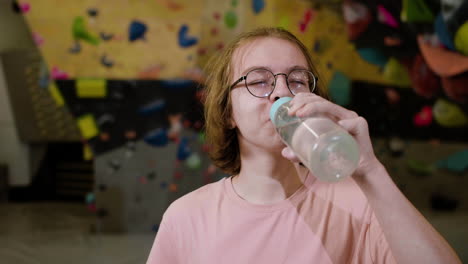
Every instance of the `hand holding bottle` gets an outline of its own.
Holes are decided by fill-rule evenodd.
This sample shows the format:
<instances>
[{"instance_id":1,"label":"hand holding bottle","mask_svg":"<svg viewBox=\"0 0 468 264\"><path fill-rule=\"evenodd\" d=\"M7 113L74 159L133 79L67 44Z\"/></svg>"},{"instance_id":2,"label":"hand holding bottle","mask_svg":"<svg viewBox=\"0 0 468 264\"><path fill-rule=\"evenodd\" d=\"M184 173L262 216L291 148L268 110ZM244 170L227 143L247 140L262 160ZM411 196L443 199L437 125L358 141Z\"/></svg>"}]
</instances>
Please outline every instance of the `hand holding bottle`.
<instances>
[{"instance_id":1,"label":"hand holding bottle","mask_svg":"<svg viewBox=\"0 0 468 264\"><path fill-rule=\"evenodd\" d=\"M289 103L289 115L301 118L317 115L323 115L328 117L333 120L354 137L359 147L360 156L358 166L354 173L355 174L365 174L380 166L380 163L375 156L369 135L367 122L364 118L359 116L354 112L333 103L313 93L298 93ZM296 154L288 147L285 147L282 152L282 155L293 162L298 162L300 161Z\"/></svg>"}]
</instances>

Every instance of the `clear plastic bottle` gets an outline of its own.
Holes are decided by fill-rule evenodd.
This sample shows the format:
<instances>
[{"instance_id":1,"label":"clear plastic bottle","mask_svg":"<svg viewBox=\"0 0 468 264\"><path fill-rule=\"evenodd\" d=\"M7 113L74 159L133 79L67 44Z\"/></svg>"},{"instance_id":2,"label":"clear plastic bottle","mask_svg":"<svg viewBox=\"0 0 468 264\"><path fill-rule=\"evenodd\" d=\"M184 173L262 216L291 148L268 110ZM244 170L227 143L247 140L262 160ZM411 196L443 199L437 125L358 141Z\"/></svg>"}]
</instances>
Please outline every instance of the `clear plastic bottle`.
<instances>
[{"instance_id":1,"label":"clear plastic bottle","mask_svg":"<svg viewBox=\"0 0 468 264\"><path fill-rule=\"evenodd\" d=\"M301 161L312 173L316 177L320 180L330 182L338 181L351 175L357 167L360 155L358 146L355 140L349 133L327 117L319 116L304 118L300 118L288 115L290 97L284 97L277 100L273 105L270 111L270 117L284 143L292 149Z\"/></svg>"}]
</instances>

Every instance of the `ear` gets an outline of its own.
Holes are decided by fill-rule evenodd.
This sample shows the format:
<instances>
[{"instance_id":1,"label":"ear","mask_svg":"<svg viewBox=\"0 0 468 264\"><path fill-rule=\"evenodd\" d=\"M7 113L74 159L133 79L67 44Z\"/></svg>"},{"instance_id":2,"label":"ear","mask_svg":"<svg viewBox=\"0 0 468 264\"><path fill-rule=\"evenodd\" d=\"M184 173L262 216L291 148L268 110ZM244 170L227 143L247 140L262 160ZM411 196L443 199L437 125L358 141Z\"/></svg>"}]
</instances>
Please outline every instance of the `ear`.
<instances>
[{"instance_id":1,"label":"ear","mask_svg":"<svg viewBox=\"0 0 468 264\"><path fill-rule=\"evenodd\" d=\"M231 117L229 120L229 128L232 129L236 128L237 126L233 118Z\"/></svg>"}]
</instances>

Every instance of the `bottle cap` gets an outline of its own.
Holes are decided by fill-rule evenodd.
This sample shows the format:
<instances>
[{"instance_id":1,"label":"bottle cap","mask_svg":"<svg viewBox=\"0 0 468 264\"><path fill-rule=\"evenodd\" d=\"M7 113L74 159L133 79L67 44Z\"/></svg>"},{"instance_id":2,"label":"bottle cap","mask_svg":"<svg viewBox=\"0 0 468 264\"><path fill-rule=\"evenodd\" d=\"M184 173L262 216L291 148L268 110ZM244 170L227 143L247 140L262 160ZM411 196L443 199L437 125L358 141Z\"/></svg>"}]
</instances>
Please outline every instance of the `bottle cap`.
<instances>
[{"instance_id":1,"label":"bottle cap","mask_svg":"<svg viewBox=\"0 0 468 264\"><path fill-rule=\"evenodd\" d=\"M283 97L275 101L270 110L270 117L271 121L276 125L275 126L278 124L275 124L275 118L276 113L280 106L292 100L292 98L290 97Z\"/></svg>"}]
</instances>

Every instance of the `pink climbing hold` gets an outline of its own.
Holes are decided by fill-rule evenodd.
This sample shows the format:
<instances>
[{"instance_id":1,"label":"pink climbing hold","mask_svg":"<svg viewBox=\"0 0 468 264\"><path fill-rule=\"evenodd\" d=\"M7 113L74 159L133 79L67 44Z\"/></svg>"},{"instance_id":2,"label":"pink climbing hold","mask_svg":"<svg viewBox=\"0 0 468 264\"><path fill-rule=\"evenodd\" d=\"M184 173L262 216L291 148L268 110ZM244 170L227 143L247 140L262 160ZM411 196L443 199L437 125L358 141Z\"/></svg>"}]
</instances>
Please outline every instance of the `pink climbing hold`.
<instances>
[{"instance_id":1,"label":"pink climbing hold","mask_svg":"<svg viewBox=\"0 0 468 264\"><path fill-rule=\"evenodd\" d=\"M398 28L399 27L399 23L385 7L381 5L379 5L377 6L378 12L378 20L382 23L394 28Z\"/></svg>"},{"instance_id":2,"label":"pink climbing hold","mask_svg":"<svg viewBox=\"0 0 468 264\"><path fill-rule=\"evenodd\" d=\"M41 46L44 42L44 41L43 37L36 32L33 32L32 35L34 41L37 46Z\"/></svg>"},{"instance_id":3,"label":"pink climbing hold","mask_svg":"<svg viewBox=\"0 0 468 264\"><path fill-rule=\"evenodd\" d=\"M428 106L424 106L419 113L417 113L414 117L413 121L415 126L420 127L425 126L429 126L432 122L433 119L432 114L432 107Z\"/></svg>"},{"instance_id":4,"label":"pink climbing hold","mask_svg":"<svg viewBox=\"0 0 468 264\"><path fill-rule=\"evenodd\" d=\"M30 4L28 3L20 3L19 6L22 13L24 14L30 11Z\"/></svg>"},{"instance_id":5,"label":"pink climbing hold","mask_svg":"<svg viewBox=\"0 0 468 264\"><path fill-rule=\"evenodd\" d=\"M52 68L51 75L54 80L64 80L69 78L69 76L66 72L61 70L56 66L55 66Z\"/></svg>"},{"instance_id":6,"label":"pink climbing hold","mask_svg":"<svg viewBox=\"0 0 468 264\"><path fill-rule=\"evenodd\" d=\"M312 21L314 16L314 10L312 9L308 9L304 14L302 21L300 21L299 28L302 34L303 33L304 33L309 25Z\"/></svg>"}]
</instances>

